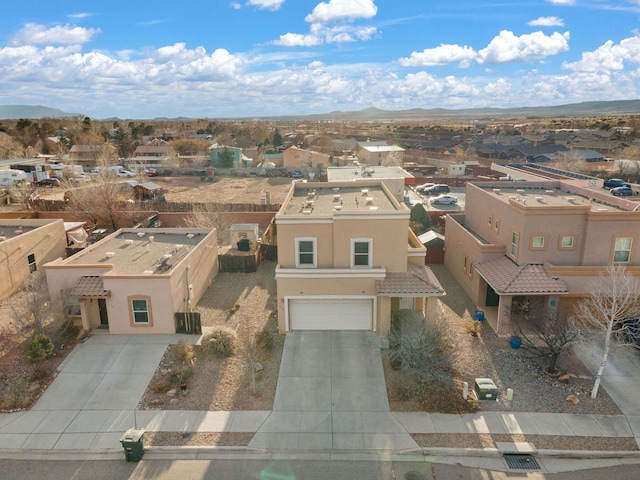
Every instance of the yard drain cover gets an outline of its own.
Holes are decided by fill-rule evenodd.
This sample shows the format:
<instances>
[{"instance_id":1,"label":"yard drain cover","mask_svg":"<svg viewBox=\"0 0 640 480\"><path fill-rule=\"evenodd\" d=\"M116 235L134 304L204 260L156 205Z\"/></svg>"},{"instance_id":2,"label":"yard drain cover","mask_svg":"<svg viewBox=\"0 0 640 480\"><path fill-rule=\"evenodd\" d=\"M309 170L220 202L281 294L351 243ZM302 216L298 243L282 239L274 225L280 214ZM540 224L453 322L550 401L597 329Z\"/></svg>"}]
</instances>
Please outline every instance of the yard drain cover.
<instances>
[{"instance_id":1,"label":"yard drain cover","mask_svg":"<svg viewBox=\"0 0 640 480\"><path fill-rule=\"evenodd\" d=\"M509 468L514 469L539 470L540 468L539 464L533 456L526 454L505 454L504 457L506 461Z\"/></svg>"}]
</instances>

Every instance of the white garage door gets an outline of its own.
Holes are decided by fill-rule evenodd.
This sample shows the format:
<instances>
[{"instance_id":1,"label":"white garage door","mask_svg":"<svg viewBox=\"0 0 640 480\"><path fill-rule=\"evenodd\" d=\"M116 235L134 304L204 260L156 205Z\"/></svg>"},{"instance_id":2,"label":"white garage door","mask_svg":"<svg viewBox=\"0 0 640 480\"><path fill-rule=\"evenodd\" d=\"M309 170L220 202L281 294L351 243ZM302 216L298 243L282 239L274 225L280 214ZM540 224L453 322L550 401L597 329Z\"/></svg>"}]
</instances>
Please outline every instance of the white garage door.
<instances>
[{"instance_id":1,"label":"white garage door","mask_svg":"<svg viewBox=\"0 0 640 480\"><path fill-rule=\"evenodd\" d=\"M289 303L290 330L372 330L373 304L373 299L291 299Z\"/></svg>"}]
</instances>

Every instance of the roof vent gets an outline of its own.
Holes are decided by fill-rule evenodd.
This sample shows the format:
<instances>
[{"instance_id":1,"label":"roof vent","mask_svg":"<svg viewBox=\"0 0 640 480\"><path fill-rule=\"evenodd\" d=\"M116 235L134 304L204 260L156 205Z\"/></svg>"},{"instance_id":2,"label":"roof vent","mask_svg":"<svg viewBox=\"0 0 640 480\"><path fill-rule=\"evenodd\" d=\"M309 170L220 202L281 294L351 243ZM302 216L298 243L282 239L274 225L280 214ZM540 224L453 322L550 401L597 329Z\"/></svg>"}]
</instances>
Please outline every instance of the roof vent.
<instances>
[{"instance_id":1,"label":"roof vent","mask_svg":"<svg viewBox=\"0 0 640 480\"><path fill-rule=\"evenodd\" d=\"M305 203L305 207L312 207L314 203L313 200L306 200Z\"/></svg>"},{"instance_id":2,"label":"roof vent","mask_svg":"<svg viewBox=\"0 0 640 480\"><path fill-rule=\"evenodd\" d=\"M494 188L493 191L494 193L498 193L498 195L501 191L502 190L498 188Z\"/></svg>"},{"instance_id":3,"label":"roof vent","mask_svg":"<svg viewBox=\"0 0 640 480\"><path fill-rule=\"evenodd\" d=\"M182 249L184 245L182 244L176 244L175 247L175 251L177 252L181 249Z\"/></svg>"},{"instance_id":4,"label":"roof vent","mask_svg":"<svg viewBox=\"0 0 640 480\"><path fill-rule=\"evenodd\" d=\"M369 210L376 210L379 208L376 206L371 206L370 205Z\"/></svg>"},{"instance_id":5,"label":"roof vent","mask_svg":"<svg viewBox=\"0 0 640 480\"><path fill-rule=\"evenodd\" d=\"M188 236L186 237L190 239L194 238L195 234L191 233L189 233L185 236Z\"/></svg>"},{"instance_id":6,"label":"roof vent","mask_svg":"<svg viewBox=\"0 0 640 480\"><path fill-rule=\"evenodd\" d=\"M334 210L339 211L342 209L342 205L335 205L334 208Z\"/></svg>"},{"instance_id":7,"label":"roof vent","mask_svg":"<svg viewBox=\"0 0 640 480\"><path fill-rule=\"evenodd\" d=\"M126 239L125 242L125 244L130 245L132 245L134 241L132 240L134 239Z\"/></svg>"},{"instance_id":8,"label":"roof vent","mask_svg":"<svg viewBox=\"0 0 640 480\"><path fill-rule=\"evenodd\" d=\"M521 194L524 194L525 192L525 190L523 189L517 189L516 191Z\"/></svg>"},{"instance_id":9,"label":"roof vent","mask_svg":"<svg viewBox=\"0 0 640 480\"><path fill-rule=\"evenodd\" d=\"M362 192L362 196L368 196L369 190L367 189L362 189L361 192Z\"/></svg>"},{"instance_id":10,"label":"roof vent","mask_svg":"<svg viewBox=\"0 0 640 480\"><path fill-rule=\"evenodd\" d=\"M311 215L312 211L308 209L304 209L302 213L305 215Z\"/></svg>"},{"instance_id":11,"label":"roof vent","mask_svg":"<svg viewBox=\"0 0 640 480\"><path fill-rule=\"evenodd\" d=\"M341 198L341 195L337 194L339 195L334 195L333 197L333 201L335 202L339 202Z\"/></svg>"},{"instance_id":12,"label":"roof vent","mask_svg":"<svg viewBox=\"0 0 640 480\"><path fill-rule=\"evenodd\" d=\"M110 252L106 252L106 257L111 258L115 256L115 252L109 251Z\"/></svg>"},{"instance_id":13,"label":"roof vent","mask_svg":"<svg viewBox=\"0 0 640 480\"><path fill-rule=\"evenodd\" d=\"M545 198L541 196L537 196L536 199L539 203L545 203Z\"/></svg>"},{"instance_id":14,"label":"roof vent","mask_svg":"<svg viewBox=\"0 0 640 480\"><path fill-rule=\"evenodd\" d=\"M155 237L153 236L149 236L149 241L152 242L154 241Z\"/></svg>"},{"instance_id":15,"label":"roof vent","mask_svg":"<svg viewBox=\"0 0 640 480\"><path fill-rule=\"evenodd\" d=\"M143 272L145 275L149 275L154 273L154 271L152 270L146 270Z\"/></svg>"},{"instance_id":16,"label":"roof vent","mask_svg":"<svg viewBox=\"0 0 640 480\"><path fill-rule=\"evenodd\" d=\"M338 187L334 187L333 190L335 192L339 192L340 190L340 188Z\"/></svg>"},{"instance_id":17,"label":"roof vent","mask_svg":"<svg viewBox=\"0 0 640 480\"><path fill-rule=\"evenodd\" d=\"M572 203L573 203L577 200L573 197L567 197L566 200Z\"/></svg>"},{"instance_id":18,"label":"roof vent","mask_svg":"<svg viewBox=\"0 0 640 480\"><path fill-rule=\"evenodd\" d=\"M145 232L139 232L138 231L137 235L140 239L141 238L145 236Z\"/></svg>"},{"instance_id":19,"label":"roof vent","mask_svg":"<svg viewBox=\"0 0 640 480\"><path fill-rule=\"evenodd\" d=\"M369 205L373 204L373 197L366 197L366 204Z\"/></svg>"},{"instance_id":20,"label":"roof vent","mask_svg":"<svg viewBox=\"0 0 640 480\"><path fill-rule=\"evenodd\" d=\"M554 190L545 190L545 193L549 194L553 194L554 192Z\"/></svg>"},{"instance_id":21,"label":"roof vent","mask_svg":"<svg viewBox=\"0 0 640 480\"><path fill-rule=\"evenodd\" d=\"M508 197L510 198L508 199L513 200L517 200L518 198L517 196L513 195Z\"/></svg>"}]
</instances>

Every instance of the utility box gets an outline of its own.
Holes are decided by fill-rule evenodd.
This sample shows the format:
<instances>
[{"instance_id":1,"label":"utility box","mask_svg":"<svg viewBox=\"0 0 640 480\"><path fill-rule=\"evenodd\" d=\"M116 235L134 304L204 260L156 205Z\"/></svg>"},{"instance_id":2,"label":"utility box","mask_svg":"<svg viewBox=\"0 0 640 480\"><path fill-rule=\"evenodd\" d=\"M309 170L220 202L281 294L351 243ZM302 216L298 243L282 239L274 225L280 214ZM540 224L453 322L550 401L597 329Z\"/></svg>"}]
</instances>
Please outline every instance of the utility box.
<instances>
[{"instance_id":1,"label":"utility box","mask_svg":"<svg viewBox=\"0 0 640 480\"><path fill-rule=\"evenodd\" d=\"M497 399L498 391L496 386L493 380L489 378L476 378L474 390L478 400L493 400Z\"/></svg>"},{"instance_id":2,"label":"utility box","mask_svg":"<svg viewBox=\"0 0 640 480\"><path fill-rule=\"evenodd\" d=\"M144 453L144 429L135 429L133 428L126 431L120 439L120 441L124 449L126 461L131 462L137 462L141 460Z\"/></svg>"}]
</instances>

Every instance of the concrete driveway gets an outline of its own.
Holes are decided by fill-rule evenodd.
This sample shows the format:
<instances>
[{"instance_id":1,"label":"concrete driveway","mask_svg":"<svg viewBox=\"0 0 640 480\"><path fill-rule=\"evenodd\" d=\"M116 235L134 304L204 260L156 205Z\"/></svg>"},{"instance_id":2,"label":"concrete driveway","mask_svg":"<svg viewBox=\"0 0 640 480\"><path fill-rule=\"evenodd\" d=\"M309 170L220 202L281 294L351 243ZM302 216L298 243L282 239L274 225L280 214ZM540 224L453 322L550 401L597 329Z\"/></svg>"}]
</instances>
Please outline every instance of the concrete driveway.
<instances>
[{"instance_id":1,"label":"concrete driveway","mask_svg":"<svg viewBox=\"0 0 640 480\"><path fill-rule=\"evenodd\" d=\"M370 332L339 331L307 331L288 333L285 341L273 411L262 425L249 445L256 448L316 450L398 450L416 448L416 444L403 426L390 412L382 364L379 338Z\"/></svg>"}]
</instances>

